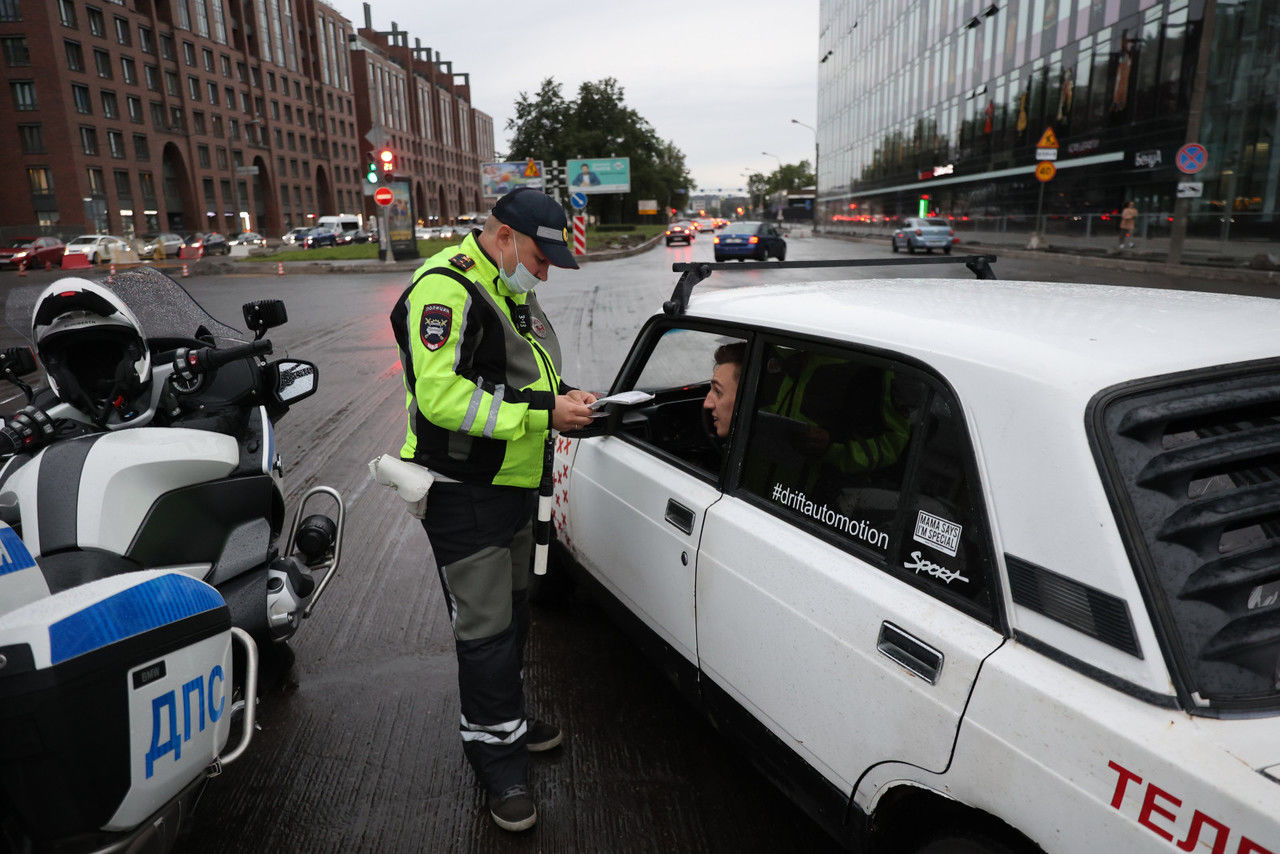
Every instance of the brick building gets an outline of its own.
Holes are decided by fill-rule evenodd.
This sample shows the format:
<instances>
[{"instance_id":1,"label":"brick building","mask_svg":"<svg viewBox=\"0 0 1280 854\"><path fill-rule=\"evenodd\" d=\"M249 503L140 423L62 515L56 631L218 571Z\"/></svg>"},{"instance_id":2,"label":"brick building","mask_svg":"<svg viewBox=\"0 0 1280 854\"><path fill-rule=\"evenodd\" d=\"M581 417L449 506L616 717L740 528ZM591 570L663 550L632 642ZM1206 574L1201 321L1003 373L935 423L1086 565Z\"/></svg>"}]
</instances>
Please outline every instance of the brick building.
<instances>
[{"instance_id":1,"label":"brick building","mask_svg":"<svg viewBox=\"0 0 1280 854\"><path fill-rule=\"evenodd\" d=\"M0 0L0 46L8 95L0 94L0 147L13 153L0 167L0 226L41 226L56 232L102 231L129 236L150 231L257 230L272 236L326 214L371 212L362 184L371 118L391 122L408 157L397 170L414 178L420 210L450 218L479 205L478 156L492 157L492 120L471 108L466 75L456 75L435 54L411 51L367 27L357 36L351 22L320 0ZM419 97L436 112L416 114ZM415 101L408 99L410 78L414 81Z\"/></svg>"}]
</instances>

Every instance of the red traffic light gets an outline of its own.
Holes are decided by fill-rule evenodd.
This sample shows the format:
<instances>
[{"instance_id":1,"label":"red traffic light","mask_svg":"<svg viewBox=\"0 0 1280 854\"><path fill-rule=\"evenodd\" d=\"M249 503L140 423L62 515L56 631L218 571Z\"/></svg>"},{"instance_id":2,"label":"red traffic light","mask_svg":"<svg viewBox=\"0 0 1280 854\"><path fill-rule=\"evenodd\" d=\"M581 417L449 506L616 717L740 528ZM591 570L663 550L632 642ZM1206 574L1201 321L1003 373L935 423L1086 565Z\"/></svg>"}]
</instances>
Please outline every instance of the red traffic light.
<instances>
[{"instance_id":1,"label":"red traffic light","mask_svg":"<svg viewBox=\"0 0 1280 854\"><path fill-rule=\"evenodd\" d=\"M393 171L394 167L394 160L395 156L393 151L389 148L382 148L377 153L377 158L381 165L382 171L387 172Z\"/></svg>"}]
</instances>

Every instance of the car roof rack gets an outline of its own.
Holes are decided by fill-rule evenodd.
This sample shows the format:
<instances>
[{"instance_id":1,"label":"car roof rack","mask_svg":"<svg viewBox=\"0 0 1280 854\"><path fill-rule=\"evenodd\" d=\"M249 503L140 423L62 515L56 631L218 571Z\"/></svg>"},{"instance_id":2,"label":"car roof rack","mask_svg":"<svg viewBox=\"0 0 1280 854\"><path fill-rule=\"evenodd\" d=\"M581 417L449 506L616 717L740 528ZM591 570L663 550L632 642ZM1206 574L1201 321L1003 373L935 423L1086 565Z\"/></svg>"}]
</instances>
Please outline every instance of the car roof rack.
<instances>
[{"instance_id":1,"label":"car roof rack","mask_svg":"<svg viewBox=\"0 0 1280 854\"><path fill-rule=\"evenodd\" d=\"M663 302L663 312L670 316L680 316L686 312L693 288L715 271L739 270L882 266L898 266L963 263L979 279L996 279L989 265L997 260L997 255L980 255L913 258L821 260L757 262L681 262L672 264L672 270L681 274L670 300Z\"/></svg>"}]
</instances>

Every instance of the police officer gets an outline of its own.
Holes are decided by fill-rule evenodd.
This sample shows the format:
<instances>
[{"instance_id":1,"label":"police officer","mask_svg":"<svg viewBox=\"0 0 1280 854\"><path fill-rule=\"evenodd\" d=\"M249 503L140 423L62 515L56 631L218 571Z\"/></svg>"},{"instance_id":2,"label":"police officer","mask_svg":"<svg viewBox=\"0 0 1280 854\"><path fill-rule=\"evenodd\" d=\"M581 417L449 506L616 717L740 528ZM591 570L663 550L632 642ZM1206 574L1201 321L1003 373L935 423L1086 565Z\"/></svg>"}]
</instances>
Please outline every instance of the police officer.
<instances>
[{"instance_id":1,"label":"police officer","mask_svg":"<svg viewBox=\"0 0 1280 854\"><path fill-rule=\"evenodd\" d=\"M427 467L435 476L423 522L434 553L455 637L461 705L460 729L466 756L487 792L492 819L503 829L516 832L532 826L538 818L527 780L528 753L549 750L562 742L558 726L527 718L522 683L523 647L530 623L526 594L533 537L533 514L551 429L568 430L589 425L595 395L567 386L559 377L561 354L555 334L533 291L552 267L578 268L568 244L567 223L560 205L539 190L519 187L499 199L482 229L424 262L390 314L407 390L408 432L400 457Z\"/></svg>"}]
</instances>

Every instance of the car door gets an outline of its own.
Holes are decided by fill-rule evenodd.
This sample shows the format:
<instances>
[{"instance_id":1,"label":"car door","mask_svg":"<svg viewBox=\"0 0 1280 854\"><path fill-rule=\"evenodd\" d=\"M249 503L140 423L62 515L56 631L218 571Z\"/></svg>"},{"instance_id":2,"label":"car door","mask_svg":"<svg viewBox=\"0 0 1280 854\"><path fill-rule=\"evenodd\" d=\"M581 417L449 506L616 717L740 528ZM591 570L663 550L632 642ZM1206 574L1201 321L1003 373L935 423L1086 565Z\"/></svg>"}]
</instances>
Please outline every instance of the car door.
<instances>
[{"instance_id":1,"label":"car door","mask_svg":"<svg viewBox=\"0 0 1280 854\"><path fill-rule=\"evenodd\" d=\"M575 455L568 492L574 553L581 564L633 613L692 665L697 662L694 604L696 558L706 512L721 496L718 480L726 444L708 428L703 409L717 354L734 345L743 353L746 343L712 327L652 326L638 346L639 358L632 358L616 390L638 389L654 393L654 400L621 413L614 435L581 440Z\"/></svg>"},{"instance_id":2,"label":"car door","mask_svg":"<svg viewBox=\"0 0 1280 854\"><path fill-rule=\"evenodd\" d=\"M695 608L700 666L706 696L744 708L842 791L850 792L863 771L881 761L907 762L935 772L945 771L967 698L982 660L1003 642L990 549L961 411L944 384L910 365L830 346L766 337L753 361L763 367L744 384L746 430L737 434L729 493L708 509L700 545Z\"/></svg>"}]
</instances>

